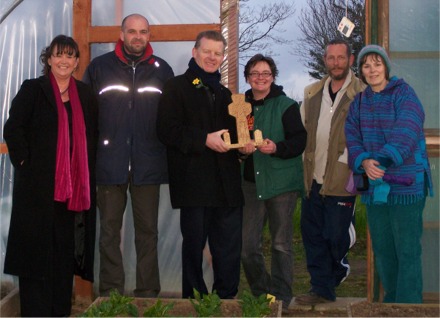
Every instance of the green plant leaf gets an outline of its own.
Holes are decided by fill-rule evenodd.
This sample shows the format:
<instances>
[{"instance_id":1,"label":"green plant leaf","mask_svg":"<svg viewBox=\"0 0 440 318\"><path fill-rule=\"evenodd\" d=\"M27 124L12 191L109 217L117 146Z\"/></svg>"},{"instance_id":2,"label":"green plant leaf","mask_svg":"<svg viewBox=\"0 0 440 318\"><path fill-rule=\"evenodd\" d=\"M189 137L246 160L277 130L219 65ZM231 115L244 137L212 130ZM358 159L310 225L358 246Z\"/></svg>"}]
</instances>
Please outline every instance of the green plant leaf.
<instances>
[{"instance_id":1,"label":"green plant leaf","mask_svg":"<svg viewBox=\"0 0 440 318\"><path fill-rule=\"evenodd\" d=\"M100 303L96 305L91 306L81 317L114 317L123 315L125 316L138 317L138 310L136 306L131 303L134 299L133 297L127 297L119 294L118 290L113 290L110 294L109 299L104 300Z\"/></svg>"},{"instance_id":2,"label":"green plant leaf","mask_svg":"<svg viewBox=\"0 0 440 318\"><path fill-rule=\"evenodd\" d=\"M196 289L193 289L194 296L195 300L190 298L190 302L191 302L199 318L200 317L216 317L221 316L221 300L215 290L213 293L201 295Z\"/></svg>"},{"instance_id":3,"label":"green plant leaf","mask_svg":"<svg viewBox=\"0 0 440 318\"><path fill-rule=\"evenodd\" d=\"M267 298L267 294L263 294L258 297L253 296L248 290L244 290L242 295L239 301L242 309L242 317L263 317L271 313L270 304L270 299Z\"/></svg>"},{"instance_id":4,"label":"green plant leaf","mask_svg":"<svg viewBox=\"0 0 440 318\"><path fill-rule=\"evenodd\" d=\"M170 303L166 305L162 304L162 303L161 299L158 299L156 303L152 306L146 309L143 314L144 317L168 317L168 311L172 309L174 306L174 302Z\"/></svg>"}]
</instances>

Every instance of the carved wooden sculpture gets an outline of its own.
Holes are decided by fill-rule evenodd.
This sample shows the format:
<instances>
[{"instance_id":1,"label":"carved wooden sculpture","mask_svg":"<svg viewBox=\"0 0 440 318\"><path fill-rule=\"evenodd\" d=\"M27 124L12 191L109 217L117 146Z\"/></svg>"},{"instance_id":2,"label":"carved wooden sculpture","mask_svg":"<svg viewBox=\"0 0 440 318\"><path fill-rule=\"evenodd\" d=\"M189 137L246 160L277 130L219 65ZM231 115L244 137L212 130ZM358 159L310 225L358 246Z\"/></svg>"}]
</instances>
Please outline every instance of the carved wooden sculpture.
<instances>
[{"instance_id":1,"label":"carved wooden sculpture","mask_svg":"<svg viewBox=\"0 0 440 318\"><path fill-rule=\"evenodd\" d=\"M238 141L236 144L231 144L230 136L231 135L227 132L223 134L223 138L226 144L231 148L239 148L243 147L250 142L253 142L254 146L259 146L263 144L262 132L259 130L254 130L254 140L251 141L248 127L247 116L252 112L252 108L251 104L245 101L245 96L242 94L233 94L232 97L233 102L228 106L228 111L230 115L236 118L237 133Z\"/></svg>"}]
</instances>

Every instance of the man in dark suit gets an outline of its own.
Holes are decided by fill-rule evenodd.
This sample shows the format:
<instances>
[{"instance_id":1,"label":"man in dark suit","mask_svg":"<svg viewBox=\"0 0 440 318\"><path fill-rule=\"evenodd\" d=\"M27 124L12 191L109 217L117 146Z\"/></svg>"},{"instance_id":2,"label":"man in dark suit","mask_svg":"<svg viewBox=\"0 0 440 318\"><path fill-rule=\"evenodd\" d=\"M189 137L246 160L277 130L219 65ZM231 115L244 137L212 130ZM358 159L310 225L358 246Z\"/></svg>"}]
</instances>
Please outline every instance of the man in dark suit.
<instances>
[{"instance_id":1,"label":"man in dark suit","mask_svg":"<svg viewBox=\"0 0 440 318\"><path fill-rule=\"evenodd\" d=\"M234 138L236 134L235 121L228 113L228 106L231 102L231 92L220 83L220 74L218 70L223 60L226 42L220 33L213 31L206 31L199 34L192 52L193 57L190 61L188 70L183 74L168 81L164 88L159 105L157 125L159 139L167 146L170 192L173 208L180 208L181 231L183 236L182 253L182 298L193 297L193 288L202 294L208 293L202 272L203 250L208 240L213 259L214 281L213 288L221 298L233 298L238 290L240 271L241 238L243 195L241 188L241 177L237 151L229 149L221 137L224 132L229 131Z\"/></svg>"}]
</instances>

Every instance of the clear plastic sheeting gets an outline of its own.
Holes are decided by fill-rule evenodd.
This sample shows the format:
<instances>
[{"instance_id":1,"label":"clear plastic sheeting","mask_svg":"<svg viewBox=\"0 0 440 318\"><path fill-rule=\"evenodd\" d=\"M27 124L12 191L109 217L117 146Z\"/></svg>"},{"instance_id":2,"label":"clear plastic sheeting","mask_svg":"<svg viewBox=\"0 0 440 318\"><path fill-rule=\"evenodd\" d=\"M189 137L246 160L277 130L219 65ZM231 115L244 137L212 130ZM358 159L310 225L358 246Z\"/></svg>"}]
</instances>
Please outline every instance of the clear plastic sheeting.
<instances>
[{"instance_id":1,"label":"clear plastic sheeting","mask_svg":"<svg viewBox=\"0 0 440 318\"><path fill-rule=\"evenodd\" d=\"M439 32L439 0L425 0L416 5L412 0L394 0L389 3L390 8L389 11L389 28L390 36L389 45L392 63L392 73L404 78L415 90L423 105L426 114L430 114L425 118L425 128L439 128L439 104L440 100L439 95L439 73L440 65L438 56L439 56L440 39Z\"/></svg>"},{"instance_id":2,"label":"clear plastic sheeting","mask_svg":"<svg viewBox=\"0 0 440 318\"><path fill-rule=\"evenodd\" d=\"M220 0L132 0L122 1L100 0L92 0L92 25L96 26L113 25L119 25L125 16L134 13L138 13L147 17L150 23L155 25L164 24L196 24L219 23L220 19ZM118 5L122 8L122 13L115 9Z\"/></svg>"},{"instance_id":3,"label":"clear plastic sheeting","mask_svg":"<svg viewBox=\"0 0 440 318\"><path fill-rule=\"evenodd\" d=\"M38 62L40 53L43 47L47 45L54 36L61 33L71 34L72 9L72 0L58 1L35 0L31 1L2 1L0 14L2 21L0 25L0 76L2 85L0 87L1 115L0 119L1 125L0 138L3 143L3 127L8 115L8 111L12 100L25 79L38 77L42 69ZM2 153L0 163L0 189L1 255L0 273L2 283L7 280L16 283L16 278L3 274L3 268L10 218L13 175L13 170L8 156Z\"/></svg>"},{"instance_id":4,"label":"clear plastic sheeting","mask_svg":"<svg viewBox=\"0 0 440 318\"><path fill-rule=\"evenodd\" d=\"M439 11L439 0L433 0L415 1L411 0L389 0L389 46L392 64L391 69L391 75L395 75L399 78L404 78L416 92L422 103L425 113L424 129L439 129L439 107L440 103L439 88L439 72L440 68L439 57L440 44ZM440 278L439 267L439 252L440 248L439 235L439 158L438 153L429 157L434 186L434 197L427 197L423 217L424 226L422 240L423 289L425 299L429 298L438 299Z\"/></svg>"},{"instance_id":5,"label":"clear plastic sheeting","mask_svg":"<svg viewBox=\"0 0 440 318\"><path fill-rule=\"evenodd\" d=\"M8 115L10 104L24 80L40 76L42 68L39 62L40 51L58 34L72 35L72 0L2 0L0 6L1 23L0 28L0 76L1 124L0 139L3 143L3 127ZM119 25L123 17L132 13L144 14L152 24L171 24L220 23L220 0L163 0L159 1L147 0L92 0L92 20L94 25ZM163 295L177 295L181 290L181 251L180 214L178 210L173 210L170 203L168 185L161 186L159 214L159 237L158 242L160 277ZM3 274L3 267L10 219L13 171L8 155L2 154L0 164L0 251L1 255L0 270L1 282L11 282L17 285L17 278ZM136 255L134 245L134 231L130 200L129 200L123 223L121 247L123 255L126 278L126 293L130 295L135 287L135 277ZM194 42L161 42L151 44L155 54L165 59L173 68L176 75L185 72ZM98 249L99 231L99 211L96 241L94 291L98 296L99 272L99 253ZM92 58L112 50L114 44L94 44L92 48ZM207 284L212 284L212 272L207 261L204 265Z\"/></svg>"}]
</instances>

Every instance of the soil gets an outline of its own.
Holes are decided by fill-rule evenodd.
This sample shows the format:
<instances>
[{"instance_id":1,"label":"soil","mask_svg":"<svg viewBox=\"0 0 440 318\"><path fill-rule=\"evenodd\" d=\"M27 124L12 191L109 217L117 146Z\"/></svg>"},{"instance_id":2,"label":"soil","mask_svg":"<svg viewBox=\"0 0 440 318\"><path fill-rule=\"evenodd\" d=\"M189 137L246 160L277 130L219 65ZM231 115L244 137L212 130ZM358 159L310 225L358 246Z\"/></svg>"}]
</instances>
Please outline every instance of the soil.
<instances>
[{"instance_id":1,"label":"soil","mask_svg":"<svg viewBox=\"0 0 440 318\"><path fill-rule=\"evenodd\" d=\"M439 308L440 308L439 304L392 304L374 303L370 303L365 301L355 305L351 306L351 317L440 317Z\"/></svg>"},{"instance_id":2,"label":"soil","mask_svg":"<svg viewBox=\"0 0 440 318\"><path fill-rule=\"evenodd\" d=\"M320 311L311 309L312 310L296 309L290 310L289 313L283 314L283 317L440 317L439 304L395 304L371 303L364 301L349 306L346 310L338 310L334 309L330 310L324 310Z\"/></svg>"}]
</instances>

